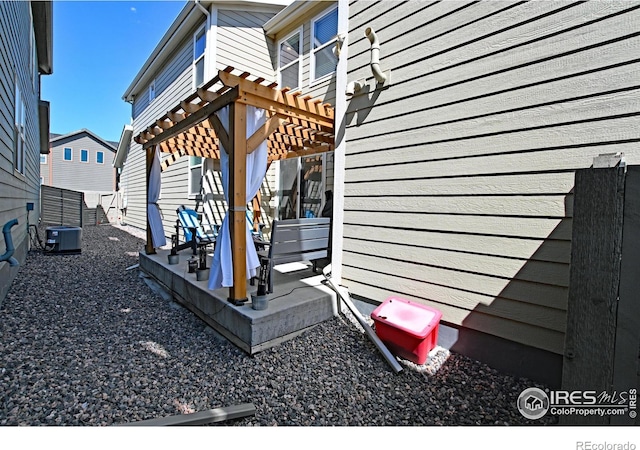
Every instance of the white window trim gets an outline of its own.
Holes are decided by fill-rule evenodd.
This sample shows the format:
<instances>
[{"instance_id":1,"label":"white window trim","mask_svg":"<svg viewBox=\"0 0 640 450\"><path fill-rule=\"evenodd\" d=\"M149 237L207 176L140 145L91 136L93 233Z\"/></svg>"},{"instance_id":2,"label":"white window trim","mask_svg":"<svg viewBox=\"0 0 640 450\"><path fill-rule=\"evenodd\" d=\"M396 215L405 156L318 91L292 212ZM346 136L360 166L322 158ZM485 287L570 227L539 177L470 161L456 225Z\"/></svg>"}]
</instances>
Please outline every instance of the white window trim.
<instances>
[{"instance_id":1,"label":"white window trim","mask_svg":"<svg viewBox=\"0 0 640 450\"><path fill-rule=\"evenodd\" d=\"M71 147L63 147L63 161L68 162L74 161L73 160L73 148ZM65 151L67 148L70 149L70 154L71 158L70 159L66 159L65 156Z\"/></svg>"},{"instance_id":2,"label":"white window trim","mask_svg":"<svg viewBox=\"0 0 640 450\"><path fill-rule=\"evenodd\" d=\"M29 44L30 52L30 70L31 74L34 93L37 93L38 91L39 71L37 59L37 52L35 36L35 30L34 26L33 13L30 8L30 46Z\"/></svg>"},{"instance_id":3,"label":"white window trim","mask_svg":"<svg viewBox=\"0 0 640 450\"><path fill-rule=\"evenodd\" d=\"M187 174L188 178L187 189L188 189L187 193L189 199L195 199L197 195L200 195L202 189L202 185L196 193L192 192L191 177L192 170L195 170L199 168L200 182L202 184L203 177L204 171L203 173L205 162L205 158L201 158L200 164L191 164L191 157L189 157L187 168Z\"/></svg>"},{"instance_id":4,"label":"white window trim","mask_svg":"<svg viewBox=\"0 0 640 450\"><path fill-rule=\"evenodd\" d=\"M40 164L47 164L48 162L48 155L46 154L41 154L40 157Z\"/></svg>"},{"instance_id":5,"label":"white window trim","mask_svg":"<svg viewBox=\"0 0 640 450\"><path fill-rule=\"evenodd\" d=\"M156 85L156 80L154 79L149 86L148 94L149 96L149 103L151 103L156 97L156 88L155 83Z\"/></svg>"},{"instance_id":6,"label":"white window trim","mask_svg":"<svg viewBox=\"0 0 640 450\"><path fill-rule=\"evenodd\" d=\"M310 43L309 52L310 63L309 80L309 86L311 87L329 79L336 71L331 72L319 78L315 78L315 65L316 61L315 54L319 51L325 48L337 44L338 32L333 39L316 49L313 48L314 42L314 26L317 21L337 9L337 4L333 8L329 8L319 14L311 20L309 34L309 45Z\"/></svg>"},{"instance_id":7,"label":"white window trim","mask_svg":"<svg viewBox=\"0 0 640 450\"><path fill-rule=\"evenodd\" d=\"M207 49L207 37L208 33L206 27L206 22L194 32L192 40L193 44L192 61L192 88L195 90L207 81L206 59ZM204 30L204 37L205 47L203 52L200 56L196 58L195 54L196 50L196 43L198 34ZM201 84L199 85L196 84L196 64L202 59L203 61L203 79Z\"/></svg>"},{"instance_id":8,"label":"white window trim","mask_svg":"<svg viewBox=\"0 0 640 450\"><path fill-rule=\"evenodd\" d=\"M83 163L89 163L89 153L88 149L81 149L80 152L80 162ZM87 157L85 162L82 158L83 151L86 152Z\"/></svg>"},{"instance_id":9,"label":"white window trim","mask_svg":"<svg viewBox=\"0 0 640 450\"><path fill-rule=\"evenodd\" d=\"M278 41L277 46L277 76L278 84L280 88L284 88L281 81L281 70L287 68L296 63L296 61L292 61L284 66L280 67L280 54L281 44L288 39L298 33L299 37L300 47L298 61L298 86L288 86L293 90L301 88L303 83L302 80L302 72L303 60L304 46L303 27L301 26Z\"/></svg>"},{"instance_id":10,"label":"white window trim","mask_svg":"<svg viewBox=\"0 0 640 450\"><path fill-rule=\"evenodd\" d=\"M104 164L104 152L102 151L97 151L96 154L96 164ZM102 162L99 162L98 159L98 155L101 154L102 156Z\"/></svg>"},{"instance_id":11,"label":"white window trim","mask_svg":"<svg viewBox=\"0 0 640 450\"><path fill-rule=\"evenodd\" d=\"M16 76L15 83L15 94L14 117L14 137L15 135L14 149L15 153L14 158L14 172L23 175L25 174L25 169L26 137L26 114L24 101L21 90L18 85L18 79Z\"/></svg>"}]
</instances>

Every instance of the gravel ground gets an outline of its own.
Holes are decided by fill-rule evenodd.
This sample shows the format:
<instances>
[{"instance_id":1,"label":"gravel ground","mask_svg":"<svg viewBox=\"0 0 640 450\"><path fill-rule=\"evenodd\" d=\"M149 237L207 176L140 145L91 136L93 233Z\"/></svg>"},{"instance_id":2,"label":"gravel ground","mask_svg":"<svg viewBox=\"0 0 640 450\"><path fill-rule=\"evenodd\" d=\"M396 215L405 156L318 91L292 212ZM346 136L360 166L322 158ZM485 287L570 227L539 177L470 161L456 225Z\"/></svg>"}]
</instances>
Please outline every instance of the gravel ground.
<instances>
[{"instance_id":1,"label":"gravel ground","mask_svg":"<svg viewBox=\"0 0 640 450\"><path fill-rule=\"evenodd\" d=\"M389 426L454 425L534 425L554 423L552 416L529 422L516 409L516 398L525 388L544 385L506 375L478 362L436 346L428 363L421 367L400 359L406 370L394 375L370 341L345 315L326 322L275 348L250 356L219 336L187 310L149 289L137 269L126 270L136 263L145 243L126 227L106 226L84 227L81 255L48 255L33 249L29 254L0 309L0 425L105 426L252 402L257 409L254 416L219 423L225 426ZM40 237L44 240L44 227L40 227Z\"/></svg>"}]
</instances>

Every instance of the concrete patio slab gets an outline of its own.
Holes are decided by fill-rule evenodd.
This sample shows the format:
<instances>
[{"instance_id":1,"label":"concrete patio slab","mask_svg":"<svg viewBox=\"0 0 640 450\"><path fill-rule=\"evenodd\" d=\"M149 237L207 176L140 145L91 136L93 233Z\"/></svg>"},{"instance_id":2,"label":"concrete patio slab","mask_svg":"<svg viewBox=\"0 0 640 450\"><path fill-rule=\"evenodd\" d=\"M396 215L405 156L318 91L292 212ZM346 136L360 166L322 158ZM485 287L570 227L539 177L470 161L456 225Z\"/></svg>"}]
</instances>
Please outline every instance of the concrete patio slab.
<instances>
[{"instance_id":1,"label":"concrete patio slab","mask_svg":"<svg viewBox=\"0 0 640 450\"><path fill-rule=\"evenodd\" d=\"M257 286L246 285L249 301L238 307L228 301L228 288L208 290L208 279L198 281L195 273L188 273L188 261L191 256L188 252L179 253L179 264L168 264L169 250L158 250L156 254L149 255L140 252L140 269L154 279L172 294L173 299L190 310L215 330L247 353L252 354L273 347L296 336L312 327L337 315L337 300L335 292L321 283L324 277L313 272L309 266L296 263L274 269L274 292L268 295L268 308L261 310L252 309L251 295L257 291ZM208 265L212 264L210 255Z\"/></svg>"}]
</instances>

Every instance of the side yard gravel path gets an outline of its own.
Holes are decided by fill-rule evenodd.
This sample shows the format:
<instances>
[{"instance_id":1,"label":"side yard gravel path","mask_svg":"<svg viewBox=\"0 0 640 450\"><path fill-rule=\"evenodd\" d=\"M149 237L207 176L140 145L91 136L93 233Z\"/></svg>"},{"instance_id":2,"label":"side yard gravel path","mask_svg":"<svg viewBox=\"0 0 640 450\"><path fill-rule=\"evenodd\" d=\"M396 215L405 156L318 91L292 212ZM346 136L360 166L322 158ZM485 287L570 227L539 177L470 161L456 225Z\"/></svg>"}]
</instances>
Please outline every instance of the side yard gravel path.
<instances>
[{"instance_id":1,"label":"side yard gravel path","mask_svg":"<svg viewBox=\"0 0 640 450\"><path fill-rule=\"evenodd\" d=\"M502 374L478 362L443 349L431 361L432 366L418 367L405 361L405 371L394 375L369 339L344 317L334 318L273 349L250 356L216 334L189 311L153 292L139 275L138 269L125 270L138 262L138 252L144 248L144 241L115 226L84 227L81 255L48 255L32 249L0 309L0 425L104 426L251 402L257 409L255 416L220 423L225 426L275 426L520 425L552 423L553 417L530 422L517 411L516 398L525 388L542 385ZM44 240L44 227L40 227L40 237Z\"/></svg>"}]
</instances>

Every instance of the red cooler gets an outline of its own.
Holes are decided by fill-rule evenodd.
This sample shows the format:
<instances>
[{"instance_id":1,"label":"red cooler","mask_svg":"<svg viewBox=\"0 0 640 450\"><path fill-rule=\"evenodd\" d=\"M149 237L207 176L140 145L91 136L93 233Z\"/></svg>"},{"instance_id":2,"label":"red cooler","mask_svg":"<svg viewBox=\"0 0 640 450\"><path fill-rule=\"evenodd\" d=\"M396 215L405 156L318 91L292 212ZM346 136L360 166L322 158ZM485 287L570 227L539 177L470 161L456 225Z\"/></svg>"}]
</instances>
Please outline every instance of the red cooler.
<instances>
[{"instance_id":1,"label":"red cooler","mask_svg":"<svg viewBox=\"0 0 640 450\"><path fill-rule=\"evenodd\" d=\"M417 364L424 364L430 351L434 348L437 342L439 323L442 315L440 311L421 304L397 297L389 297L370 314L375 324L375 332L380 339L389 349L393 353Z\"/></svg>"}]
</instances>

